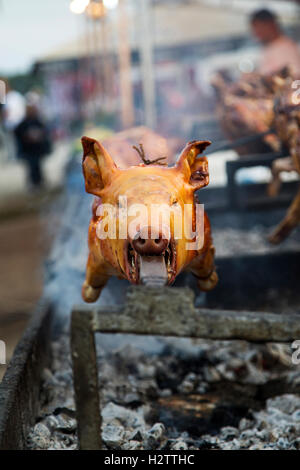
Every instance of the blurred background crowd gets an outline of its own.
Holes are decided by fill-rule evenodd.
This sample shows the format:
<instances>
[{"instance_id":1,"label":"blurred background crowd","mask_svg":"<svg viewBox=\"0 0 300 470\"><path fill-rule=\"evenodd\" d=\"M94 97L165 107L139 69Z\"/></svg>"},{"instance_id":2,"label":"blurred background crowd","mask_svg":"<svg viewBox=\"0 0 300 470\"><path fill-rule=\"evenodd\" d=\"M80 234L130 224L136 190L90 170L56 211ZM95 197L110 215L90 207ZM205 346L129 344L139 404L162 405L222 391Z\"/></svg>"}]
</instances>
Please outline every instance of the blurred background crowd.
<instances>
[{"instance_id":1,"label":"blurred background crowd","mask_svg":"<svg viewBox=\"0 0 300 470\"><path fill-rule=\"evenodd\" d=\"M5 85L6 93L1 97L0 132L0 251L1 261L0 284L0 324L13 346L32 306L41 293L42 281L40 262L50 244L51 229L40 238L42 227L49 223L36 215L40 205L53 198L63 185L71 160L80 153L78 138L84 134L101 139L121 130L142 125L150 128L167 138L175 137L183 143L194 138L210 139L216 144L225 137L231 139L267 130L260 119L258 110L238 114L240 104L232 107L233 119L227 123L229 96L257 98L260 107L272 87L267 81L278 75L300 80L300 6L298 1L254 0L50 0L26 0L0 0L1 45L0 78ZM226 184L224 162L246 153L239 149L212 156L211 185ZM263 86L270 86L263 97L258 77L266 77ZM269 151L279 150L269 138ZM253 177L262 177L262 172ZM238 83L238 89L231 88Z\"/></svg>"}]
</instances>

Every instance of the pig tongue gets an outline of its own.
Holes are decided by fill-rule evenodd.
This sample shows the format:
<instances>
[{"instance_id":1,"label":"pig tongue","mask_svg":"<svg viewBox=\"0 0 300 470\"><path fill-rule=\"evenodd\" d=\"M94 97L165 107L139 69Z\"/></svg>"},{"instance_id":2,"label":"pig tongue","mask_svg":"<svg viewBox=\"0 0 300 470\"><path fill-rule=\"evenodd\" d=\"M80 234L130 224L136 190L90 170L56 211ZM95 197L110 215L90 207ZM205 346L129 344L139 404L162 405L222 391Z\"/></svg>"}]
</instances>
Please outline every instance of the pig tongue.
<instances>
[{"instance_id":1,"label":"pig tongue","mask_svg":"<svg viewBox=\"0 0 300 470\"><path fill-rule=\"evenodd\" d=\"M139 276L141 284L143 284L152 287L157 287L165 285L167 282L168 277L166 265L165 260L163 255L159 256L139 256Z\"/></svg>"}]
</instances>

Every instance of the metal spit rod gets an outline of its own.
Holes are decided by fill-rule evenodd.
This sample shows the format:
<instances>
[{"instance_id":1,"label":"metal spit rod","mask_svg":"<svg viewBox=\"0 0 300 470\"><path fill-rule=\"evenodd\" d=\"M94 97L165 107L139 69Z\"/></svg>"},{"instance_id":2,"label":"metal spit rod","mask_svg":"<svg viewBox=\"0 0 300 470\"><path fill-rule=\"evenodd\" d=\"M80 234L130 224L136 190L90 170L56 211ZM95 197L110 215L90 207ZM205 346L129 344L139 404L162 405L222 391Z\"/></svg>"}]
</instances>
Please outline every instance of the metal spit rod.
<instances>
[{"instance_id":1,"label":"metal spit rod","mask_svg":"<svg viewBox=\"0 0 300 470\"><path fill-rule=\"evenodd\" d=\"M210 149L205 152L206 155L225 150L229 150L243 145L254 142L270 134L274 133L274 129L270 129L267 131L263 132L233 140L234 141L222 141L214 145Z\"/></svg>"}]
</instances>

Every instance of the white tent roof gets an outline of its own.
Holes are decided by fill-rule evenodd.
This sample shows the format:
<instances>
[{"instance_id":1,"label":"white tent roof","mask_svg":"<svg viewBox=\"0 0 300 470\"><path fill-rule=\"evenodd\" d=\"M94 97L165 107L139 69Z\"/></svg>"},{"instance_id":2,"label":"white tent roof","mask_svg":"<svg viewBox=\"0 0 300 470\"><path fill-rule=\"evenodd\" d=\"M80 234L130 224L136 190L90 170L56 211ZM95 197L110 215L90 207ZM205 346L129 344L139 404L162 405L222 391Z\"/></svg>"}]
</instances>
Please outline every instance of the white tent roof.
<instances>
[{"instance_id":1,"label":"white tent roof","mask_svg":"<svg viewBox=\"0 0 300 470\"><path fill-rule=\"evenodd\" d=\"M173 6L169 4L165 5L157 5L152 8L151 15L153 44L159 47L165 47L198 42L211 39L218 39L230 36L244 35L247 30L247 16L242 12L229 9L222 9L199 4L193 4L179 5L175 3ZM84 56L87 54L88 44L92 44L99 41L100 45L102 39L100 26L96 33L83 34L78 38L73 41L63 44L59 47L45 55L38 58L38 62L44 62ZM132 49L138 48L138 25L137 27L138 16L134 17L132 13L129 17L130 40ZM117 50L117 18L113 17L108 25L109 45L110 50Z\"/></svg>"}]
</instances>

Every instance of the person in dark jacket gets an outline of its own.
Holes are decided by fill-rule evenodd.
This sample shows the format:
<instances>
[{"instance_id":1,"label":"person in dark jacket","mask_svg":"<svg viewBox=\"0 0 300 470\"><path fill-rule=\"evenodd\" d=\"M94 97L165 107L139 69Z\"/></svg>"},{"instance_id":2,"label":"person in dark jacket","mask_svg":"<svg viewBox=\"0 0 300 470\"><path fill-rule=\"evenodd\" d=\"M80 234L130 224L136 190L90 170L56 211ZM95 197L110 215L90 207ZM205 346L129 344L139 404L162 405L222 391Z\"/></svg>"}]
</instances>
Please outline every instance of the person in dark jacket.
<instances>
[{"instance_id":1,"label":"person in dark jacket","mask_svg":"<svg viewBox=\"0 0 300 470\"><path fill-rule=\"evenodd\" d=\"M29 179L33 187L37 188L42 186L43 182L43 177L41 169L41 161L44 156L50 153L51 149L50 140L48 130L39 115L38 109L35 104L28 104L26 108L26 113L25 117L15 129L15 134L17 146L18 156L21 159L27 164L28 169Z\"/></svg>"}]
</instances>

